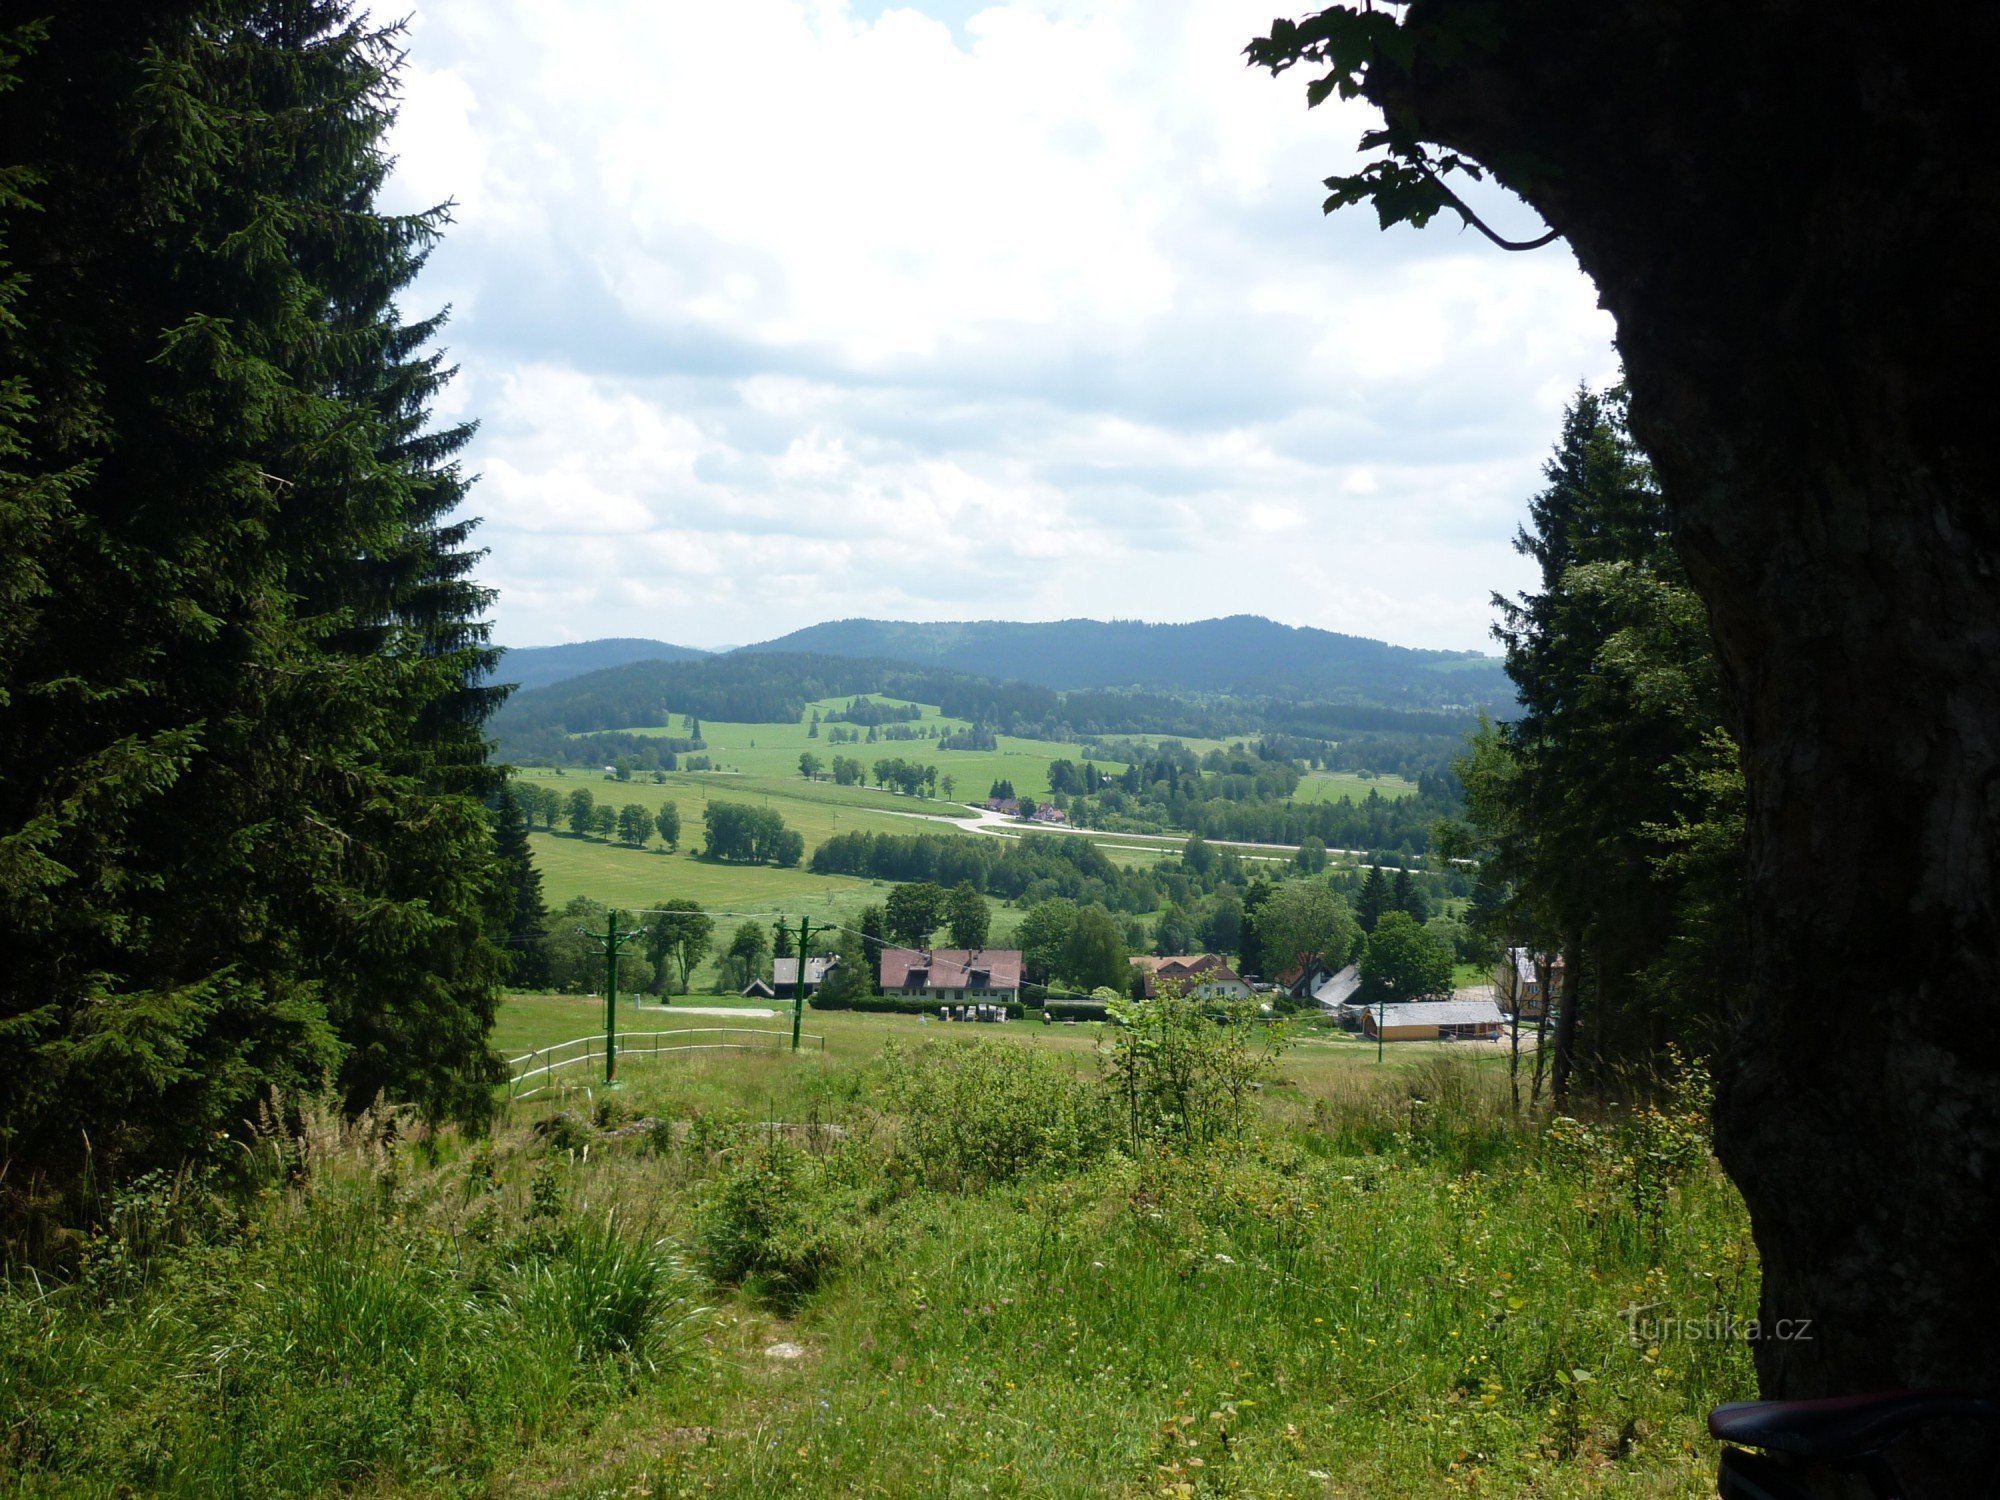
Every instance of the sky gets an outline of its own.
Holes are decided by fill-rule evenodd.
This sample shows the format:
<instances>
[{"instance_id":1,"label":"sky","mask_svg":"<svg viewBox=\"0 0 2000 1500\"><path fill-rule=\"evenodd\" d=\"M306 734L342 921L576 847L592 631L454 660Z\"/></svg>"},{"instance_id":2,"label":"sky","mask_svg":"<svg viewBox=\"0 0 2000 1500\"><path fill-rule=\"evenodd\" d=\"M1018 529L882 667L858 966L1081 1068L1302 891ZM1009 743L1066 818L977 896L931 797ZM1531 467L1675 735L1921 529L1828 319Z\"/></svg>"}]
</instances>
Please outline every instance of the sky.
<instances>
[{"instance_id":1,"label":"sky","mask_svg":"<svg viewBox=\"0 0 2000 1500\"><path fill-rule=\"evenodd\" d=\"M468 453L498 642L516 647L625 635L705 647L761 641L828 618L1189 620L1243 612L1416 646L1490 650L1491 593L1528 587L1532 571L1510 546L1571 393L1616 375L1611 324L1565 247L1509 255L1452 222L1381 232L1367 208L1322 216L1320 179L1353 167L1365 104L1304 105L1305 77L1248 70L1241 49L1268 26L1275 0L929 0L415 0L385 205L400 212L451 200L453 222L403 307L410 317L451 306L442 340L459 371L437 415L481 424ZM1539 231L1525 204L1489 204L1504 232Z\"/></svg>"}]
</instances>

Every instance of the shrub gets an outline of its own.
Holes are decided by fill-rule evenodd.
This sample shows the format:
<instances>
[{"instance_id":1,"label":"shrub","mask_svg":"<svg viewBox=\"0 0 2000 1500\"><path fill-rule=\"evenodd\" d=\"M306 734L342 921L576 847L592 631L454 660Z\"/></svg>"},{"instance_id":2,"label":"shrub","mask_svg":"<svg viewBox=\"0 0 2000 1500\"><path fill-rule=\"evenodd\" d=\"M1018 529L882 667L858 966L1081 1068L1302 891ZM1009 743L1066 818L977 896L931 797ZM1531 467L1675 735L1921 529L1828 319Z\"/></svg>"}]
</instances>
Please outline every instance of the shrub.
<instances>
[{"instance_id":1,"label":"shrub","mask_svg":"<svg viewBox=\"0 0 2000 1500\"><path fill-rule=\"evenodd\" d=\"M534 1123L533 1130L554 1152L579 1152L588 1147L594 1136L592 1125L576 1112L563 1110Z\"/></svg>"},{"instance_id":2,"label":"shrub","mask_svg":"<svg viewBox=\"0 0 2000 1500\"><path fill-rule=\"evenodd\" d=\"M699 1212L696 1245L701 1269L720 1285L739 1285L782 1306L794 1305L819 1287L851 1258L855 1238L823 1164L773 1136L754 1156L724 1178Z\"/></svg>"},{"instance_id":3,"label":"shrub","mask_svg":"<svg viewBox=\"0 0 2000 1500\"><path fill-rule=\"evenodd\" d=\"M901 1119L895 1156L905 1171L927 1187L960 1191L1045 1173L1077 1170L1115 1144L1115 1119L1104 1091L1048 1054L1026 1048L966 1041L926 1043L913 1051L894 1044L884 1050L881 1098Z\"/></svg>"},{"instance_id":4,"label":"shrub","mask_svg":"<svg viewBox=\"0 0 2000 1500\"><path fill-rule=\"evenodd\" d=\"M1155 1000L1119 1004L1112 1013L1122 1023L1111 1035L1109 1077L1125 1122L1130 1149L1136 1154L1150 1142L1192 1152L1241 1135L1249 1123L1252 1095L1269 1076L1278 1046L1273 1033L1253 1027L1248 1007L1230 1008L1186 998L1167 984Z\"/></svg>"}]
</instances>

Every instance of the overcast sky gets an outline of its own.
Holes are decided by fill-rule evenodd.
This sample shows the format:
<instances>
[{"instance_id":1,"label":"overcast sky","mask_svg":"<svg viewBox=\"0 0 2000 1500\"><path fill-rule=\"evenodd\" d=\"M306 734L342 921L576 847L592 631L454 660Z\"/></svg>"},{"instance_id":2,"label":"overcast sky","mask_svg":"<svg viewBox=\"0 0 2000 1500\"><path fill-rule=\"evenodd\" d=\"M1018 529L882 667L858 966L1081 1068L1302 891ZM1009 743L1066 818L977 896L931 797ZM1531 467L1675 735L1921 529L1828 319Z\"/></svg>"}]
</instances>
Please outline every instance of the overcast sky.
<instances>
[{"instance_id":1,"label":"overcast sky","mask_svg":"<svg viewBox=\"0 0 2000 1500\"><path fill-rule=\"evenodd\" d=\"M1380 233L1367 209L1322 217L1320 179L1351 164L1363 107L1304 108L1304 76L1251 73L1240 50L1267 26L1275 0L931 0L416 0L391 207L456 199L455 222L406 308L454 307L445 341L461 370L441 413L482 422L470 456L500 642L524 646L623 634L704 646L756 641L832 617L1186 620L1240 611L1421 646L1490 649L1488 594L1529 582L1509 543L1571 390L1614 373L1610 322L1564 248L1510 256L1450 224ZM1533 216L1504 201L1494 211L1525 234Z\"/></svg>"}]
</instances>

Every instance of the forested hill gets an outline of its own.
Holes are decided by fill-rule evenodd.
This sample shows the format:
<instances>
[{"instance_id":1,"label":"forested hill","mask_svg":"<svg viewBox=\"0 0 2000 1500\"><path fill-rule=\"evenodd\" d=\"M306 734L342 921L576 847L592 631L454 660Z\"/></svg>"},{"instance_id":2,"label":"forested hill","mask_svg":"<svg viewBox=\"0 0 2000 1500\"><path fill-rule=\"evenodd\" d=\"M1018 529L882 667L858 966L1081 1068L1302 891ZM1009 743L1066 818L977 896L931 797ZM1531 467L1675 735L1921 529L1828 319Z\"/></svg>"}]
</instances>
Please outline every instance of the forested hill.
<instances>
[{"instance_id":1,"label":"forested hill","mask_svg":"<svg viewBox=\"0 0 2000 1500\"><path fill-rule=\"evenodd\" d=\"M709 654L701 650L643 638L609 638L543 647L511 648L505 650L492 678L497 683L511 683L523 690L571 679L596 671L640 661L680 661L698 659Z\"/></svg>"},{"instance_id":2,"label":"forested hill","mask_svg":"<svg viewBox=\"0 0 2000 1500\"><path fill-rule=\"evenodd\" d=\"M1210 693L1268 693L1413 707L1508 705L1514 698L1498 659L1476 653L1419 650L1312 628L1286 626L1261 617L1241 615L1183 624L1106 621L912 623L855 619L820 624L745 650L896 660L1063 690L1136 686Z\"/></svg>"},{"instance_id":3,"label":"forested hill","mask_svg":"<svg viewBox=\"0 0 2000 1500\"><path fill-rule=\"evenodd\" d=\"M978 725L982 731L1061 741L1124 733L1204 737L1265 736L1315 743L1286 753L1326 754L1335 740L1361 765L1372 764L1393 747L1386 769L1407 769L1417 758L1441 762L1459 748L1477 718L1467 711L1297 700L1284 695L1232 695L1126 689L1090 689L1061 692L1037 684L995 681L962 672L890 661L759 651L722 654L677 661L639 661L518 692L491 721L501 759L516 763L583 763L621 754L666 751L678 743L670 738L640 738L628 731L678 727L693 729L684 720L795 724L815 700L862 693L939 705L946 715Z\"/></svg>"}]
</instances>

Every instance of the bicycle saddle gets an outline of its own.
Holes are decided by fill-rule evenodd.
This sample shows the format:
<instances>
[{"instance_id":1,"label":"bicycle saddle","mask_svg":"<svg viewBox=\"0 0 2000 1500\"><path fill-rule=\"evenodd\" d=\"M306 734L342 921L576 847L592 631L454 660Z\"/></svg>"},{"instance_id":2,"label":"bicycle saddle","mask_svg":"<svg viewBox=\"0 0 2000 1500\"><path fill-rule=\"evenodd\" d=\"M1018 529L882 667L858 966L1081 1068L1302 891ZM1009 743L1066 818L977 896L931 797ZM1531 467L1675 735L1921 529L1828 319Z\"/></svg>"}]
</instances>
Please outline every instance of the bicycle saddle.
<instances>
[{"instance_id":1,"label":"bicycle saddle","mask_svg":"<svg viewBox=\"0 0 2000 1500\"><path fill-rule=\"evenodd\" d=\"M1942 1416L1992 1416L1994 1404L1972 1392L1946 1389L1917 1389L1813 1400L1730 1403L1712 1410L1707 1424L1712 1437L1748 1447L1787 1454L1810 1463L1836 1463L1874 1453L1915 1423Z\"/></svg>"}]
</instances>

